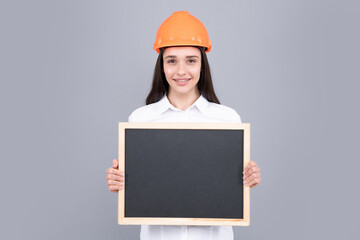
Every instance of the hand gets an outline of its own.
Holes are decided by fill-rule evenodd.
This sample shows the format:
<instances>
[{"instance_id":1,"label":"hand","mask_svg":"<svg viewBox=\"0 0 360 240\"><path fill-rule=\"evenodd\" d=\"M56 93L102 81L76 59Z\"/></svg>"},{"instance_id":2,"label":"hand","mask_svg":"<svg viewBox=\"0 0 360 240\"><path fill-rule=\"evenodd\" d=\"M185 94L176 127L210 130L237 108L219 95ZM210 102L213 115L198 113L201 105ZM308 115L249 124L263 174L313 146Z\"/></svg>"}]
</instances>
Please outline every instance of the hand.
<instances>
[{"instance_id":1,"label":"hand","mask_svg":"<svg viewBox=\"0 0 360 240\"><path fill-rule=\"evenodd\" d=\"M252 188L258 185L261 181L261 176L260 169L257 165L255 161L250 161L247 165L244 170L244 175L243 180L244 178L244 183L246 186L250 186L250 188Z\"/></svg>"},{"instance_id":2,"label":"hand","mask_svg":"<svg viewBox=\"0 0 360 240\"><path fill-rule=\"evenodd\" d=\"M106 171L107 174L105 178L107 180L107 184L110 191L113 192L119 192L117 191L123 189L124 183L124 173L118 170L118 167L119 163L117 159L114 159L113 162L113 166L112 168L108 168Z\"/></svg>"}]
</instances>

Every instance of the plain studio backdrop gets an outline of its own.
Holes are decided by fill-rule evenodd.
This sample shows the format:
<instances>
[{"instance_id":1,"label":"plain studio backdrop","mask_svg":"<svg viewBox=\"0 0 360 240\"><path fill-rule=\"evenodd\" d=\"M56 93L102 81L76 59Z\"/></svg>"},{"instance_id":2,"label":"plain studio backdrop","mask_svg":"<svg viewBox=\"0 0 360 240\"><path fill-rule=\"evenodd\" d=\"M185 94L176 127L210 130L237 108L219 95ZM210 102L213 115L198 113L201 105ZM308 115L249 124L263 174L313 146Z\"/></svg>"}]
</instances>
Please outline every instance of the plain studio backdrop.
<instances>
[{"instance_id":1,"label":"plain studio backdrop","mask_svg":"<svg viewBox=\"0 0 360 240\"><path fill-rule=\"evenodd\" d=\"M216 92L222 104L233 108L241 115L243 122L251 123L251 159L257 161L262 171L262 184L251 191L251 225L247 227L234 227L235 239L355 239L357 234L359 207L358 173L359 163L359 127L360 7L359 1L291 0L201 1L61 1L1 1L0 6L0 105L1 174L0 239L139 239L140 226L117 226L117 195L108 191L105 180L105 171L117 156L117 122L126 120L133 110L143 105L150 88L157 53L152 50L157 28L173 11L186 10L201 20L207 28L214 47L208 55Z\"/></svg>"}]
</instances>

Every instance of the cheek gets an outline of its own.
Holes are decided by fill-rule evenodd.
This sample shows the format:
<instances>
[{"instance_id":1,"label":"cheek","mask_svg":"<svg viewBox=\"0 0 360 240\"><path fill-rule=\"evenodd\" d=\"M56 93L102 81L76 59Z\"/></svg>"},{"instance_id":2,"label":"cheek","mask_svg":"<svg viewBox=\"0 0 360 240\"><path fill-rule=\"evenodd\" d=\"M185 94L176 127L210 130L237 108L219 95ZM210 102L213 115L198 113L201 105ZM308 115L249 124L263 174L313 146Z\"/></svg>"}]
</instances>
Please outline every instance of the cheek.
<instances>
[{"instance_id":1,"label":"cheek","mask_svg":"<svg viewBox=\"0 0 360 240\"><path fill-rule=\"evenodd\" d=\"M173 79L176 74L176 69L171 67L164 67L164 71L166 80L169 84L173 84Z\"/></svg>"},{"instance_id":2,"label":"cheek","mask_svg":"<svg viewBox=\"0 0 360 240\"><path fill-rule=\"evenodd\" d=\"M172 76L170 75L172 75L170 69L164 66L164 73L167 81L169 81L170 80Z\"/></svg>"},{"instance_id":3,"label":"cheek","mask_svg":"<svg viewBox=\"0 0 360 240\"><path fill-rule=\"evenodd\" d=\"M201 68L200 66L197 67L192 70L192 75L197 78L200 78Z\"/></svg>"}]
</instances>

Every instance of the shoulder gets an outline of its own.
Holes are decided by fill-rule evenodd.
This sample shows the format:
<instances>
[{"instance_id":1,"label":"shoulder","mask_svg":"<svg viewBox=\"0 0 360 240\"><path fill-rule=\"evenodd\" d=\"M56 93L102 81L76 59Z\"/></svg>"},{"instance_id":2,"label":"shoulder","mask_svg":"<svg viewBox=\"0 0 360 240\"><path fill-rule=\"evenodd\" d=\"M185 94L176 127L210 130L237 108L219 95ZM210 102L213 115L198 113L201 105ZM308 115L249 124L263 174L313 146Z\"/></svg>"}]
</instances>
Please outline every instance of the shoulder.
<instances>
[{"instance_id":1,"label":"shoulder","mask_svg":"<svg viewBox=\"0 0 360 240\"><path fill-rule=\"evenodd\" d=\"M235 122L241 122L241 118L239 114L232 108L224 105L211 102L209 102L208 109L208 114L214 116L216 116L224 118L224 120Z\"/></svg>"},{"instance_id":2,"label":"shoulder","mask_svg":"<svg viewBox=\"0 0 360 240\"><path fill-rule=\"evenodd\" d=\"M157 104L155 103L151 103L153 104L146 105L138 108L133 111L130 115L128 119L129 122L145 122L152 118L156 115L157 111Z\"/></svg>"}]
</instances>

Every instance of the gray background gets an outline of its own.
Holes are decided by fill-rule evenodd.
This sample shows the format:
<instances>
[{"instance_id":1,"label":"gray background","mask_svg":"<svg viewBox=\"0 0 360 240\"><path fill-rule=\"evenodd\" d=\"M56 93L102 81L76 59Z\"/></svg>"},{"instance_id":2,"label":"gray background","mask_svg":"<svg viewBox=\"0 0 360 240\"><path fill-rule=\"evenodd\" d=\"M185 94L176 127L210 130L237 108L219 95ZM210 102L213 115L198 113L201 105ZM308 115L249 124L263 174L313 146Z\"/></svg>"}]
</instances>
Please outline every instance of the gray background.
<instances>
[{"instance_id":1,"label":"gray background","mask_svg":"<svg viewBox=\"0 0 360 240\"><path fill-rule=\"evenodd\" d=\"M0 37L1 170L0 239L138 239L140 226L117 226L117 195L108 191L105 182L105 170L117 155L117 122L126 120L132 110L143 105L150 86L153 69L157 55L152 49L157 28L175 10L186 10L200 19L207 27L214 47L208 56L211 65L216 92L222 104L232 107L241 115L243 121L252 123L251 156L261 167L263 183L251 191L251 227L234 227L236 239L354 239L358 234L359 194L357 177L359 138L359 43L360 1L285 0L209 1L42 1L0 1Z\"/></svg>"}]
</instances>

